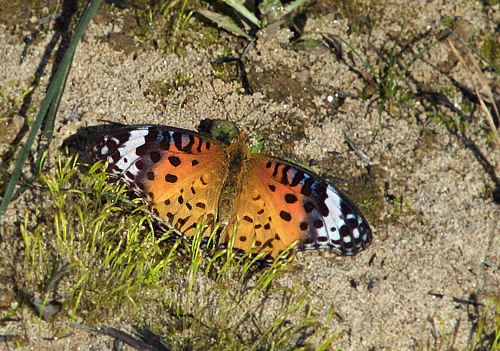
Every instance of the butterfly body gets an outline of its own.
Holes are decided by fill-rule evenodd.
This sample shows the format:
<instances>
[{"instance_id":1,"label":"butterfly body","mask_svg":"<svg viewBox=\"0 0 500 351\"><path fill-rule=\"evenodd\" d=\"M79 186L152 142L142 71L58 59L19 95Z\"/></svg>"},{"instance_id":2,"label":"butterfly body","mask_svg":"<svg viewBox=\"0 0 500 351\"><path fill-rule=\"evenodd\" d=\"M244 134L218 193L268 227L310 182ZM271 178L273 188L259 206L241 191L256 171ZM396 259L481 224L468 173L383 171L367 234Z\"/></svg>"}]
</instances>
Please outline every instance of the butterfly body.
<instances>
[{"instance_id":1,"label":"butterfly body","mask_svg":"<svg viewBox=\"0 0 500 351\"><path fill-rule=\"evenodd\" d=\"M220 237L220 243L233 242L234 247L242 252L265 253L271 258L275 258L290 245L297 243L297 249L329 248L342 255L354 255L368 246L371 240L371 231L366 221L354 204L334 186L315 174L287 161L250 152L241 136L233 144L227 144L195 132L166 126L142 125L138 126L119 126L110 132L97 137L90 145L89 154L95 161L104 160L108 162L108 172L126 182L150 203L153 212L187 237L193 235L200 221L206 224L202 235L209 236L218 222L224 224Z\"/></svg>"}]
</instances>

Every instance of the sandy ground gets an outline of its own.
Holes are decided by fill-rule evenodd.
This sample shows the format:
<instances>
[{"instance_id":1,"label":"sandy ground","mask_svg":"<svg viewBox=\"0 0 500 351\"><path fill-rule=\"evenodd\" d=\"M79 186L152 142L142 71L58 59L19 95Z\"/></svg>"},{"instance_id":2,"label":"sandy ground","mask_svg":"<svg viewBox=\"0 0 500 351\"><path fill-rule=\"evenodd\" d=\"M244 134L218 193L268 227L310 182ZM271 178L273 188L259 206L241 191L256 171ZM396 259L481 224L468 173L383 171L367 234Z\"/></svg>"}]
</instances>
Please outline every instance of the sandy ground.
<instances>
[{"instance_id":1,"label":"sandy ground","mask_svg":"<svg viewBox=\"0 0 500 351\"><path fill-rule=\"evenodd\" d=\"M332 333L346 332L332 346L347 350L464 350L471 346L484 305L500 293L500 210L498 198L500 163L499 149L488 140L486 116L461 87L475 95L471 77L473 64L464 65L457 60L447 40L437 44L411 66L406 77L399 82L400 91L392 104L388 103L379 111L380 96L374 78L356 55L343 44L341 61L338 52L325 44L324 35L332 34L343 39L368 58L377 71L390 60L387 54L402 31L396 51L399 66L404 68L415 55L445 33L445 18L454 18L454 32L478 47L483 33L493 33L499 20L498 7L487 7L476 1L460 0L449 2L441 0L396 2L367 6L376 20L370 34L350 33L350 22L332 10L313 15L306 23L303 38L316 40L324 45L303 50L290 47L291 30L284 28L262 32L257 47L249 53L247 64L255 95L244 95L237 79L227 83L215 77L210 63L236 45L236 40L224 33L219 43L206 47L195 40L186 43L182 56L143 47L131 32L124 32L123 17L107 5L100 10L101 20L93 23L77 50L60 108L50 158L52 163L63 140L76 132L77 128L98 124L100 119L129 123L153 123L195 129L202 118L229 119L250 136L265 135L267 153L309 164L320 174L347 179L343 188L362 208L373 228L374 242L367 251L353 258L340 258L328 253L307 252L298 254L294 273L280 277L278 284L292 287L301 281L308 286L315 313L323 321L329 309L334 308L337 315L330 327ZM54 35L52 30L40 31L20 62L25 46L23 38L30 30L16 30L13 21L0 24L0 85L3 96L18 97L28 88ZM23 349L110 349L110 339L75 330L66 338L54 341L50 324L39 320L31 310L24 308L16 313L17 321L0 323L0 336L21 330L24 336ZM2 224L3 236L0 249L7 251L27 208L21 198L12 204ZM21 133L22 118L17 114L11 123L2 123L2 153ZM29 106L38 106L46 89L50 70L48 65ZM445 94L453 108L417 97L420 92ZM344 133L370 158L369 168L345 142ZM165 93L158 89L158 82L172 83L183 75L183 84ZM494 90L499 78L490 70L484 70L485 80ZM474 57L455 36L449 38L467 58ZM327 99L339 92L353 94L341 102ZM457 131L445 125L460 123L466 117L472 121ZM1 279L9 295L10 280L7 275ZM0 349L16 349L13 343L0 343ZM110 39L125 35L126 46ZM102 20L113 11L113 21ZM461 116L452 109L462 110L465 115Z\"/></svg>"}]
</instances>

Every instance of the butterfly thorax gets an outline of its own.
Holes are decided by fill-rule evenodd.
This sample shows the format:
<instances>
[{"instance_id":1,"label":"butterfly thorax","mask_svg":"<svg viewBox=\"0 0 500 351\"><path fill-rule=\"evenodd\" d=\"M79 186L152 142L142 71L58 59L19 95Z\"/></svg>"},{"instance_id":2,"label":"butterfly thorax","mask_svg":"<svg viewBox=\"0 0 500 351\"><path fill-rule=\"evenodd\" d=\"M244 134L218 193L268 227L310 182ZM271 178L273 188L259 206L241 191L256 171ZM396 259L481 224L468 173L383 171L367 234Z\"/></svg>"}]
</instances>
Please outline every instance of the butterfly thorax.
<instances>
[{"instance_id":1,"label":"butterfly thorax","mask_svg":"<svg viewBox=\"0 0 500 351\"><path fill-rule=\"evenodd\" d=\"M241 134L236 141L227 148L228 158L228 172L222 188L219 206L219 219L221 223L226 224L229 222L232 213L233 205L238 195L241 191L241 183L243 175L245 171L245 164L250 157L250 152L245 142L246 138Z\"/></svg>"}]
</instances>

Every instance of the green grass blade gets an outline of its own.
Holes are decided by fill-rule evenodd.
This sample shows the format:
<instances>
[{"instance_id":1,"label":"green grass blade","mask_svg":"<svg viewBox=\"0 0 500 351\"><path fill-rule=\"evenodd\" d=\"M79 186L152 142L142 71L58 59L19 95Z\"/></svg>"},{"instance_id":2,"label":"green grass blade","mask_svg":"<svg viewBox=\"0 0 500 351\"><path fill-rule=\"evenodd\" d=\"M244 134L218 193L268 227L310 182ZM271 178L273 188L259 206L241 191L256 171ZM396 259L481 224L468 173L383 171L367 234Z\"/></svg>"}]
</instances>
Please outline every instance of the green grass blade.
<instances>
[{"instance_id":1,"label":"green grass blade","mask_svg":"<svg viewBox=\"0 0 500 351\"><path fill-rule=\"evenodd\" d=\"M296 9L301 6L308 2L310 0L296 0L284 6L283 13L282 11L281 17L282 17L288 14Z\"/></svg>"},{"instance_id":2,"label":"green grass blade","mask_svg":"<svg viewBox=\"0 0 500 351\"><path fill-rule=\"evenodd\" d=\"M241 14L242 16L254 24L259 28L262 28L262 24L260 20L251 12L243 5L243 3L238 0L223 0L224 4L225 3Z\"/></svg>"},{"instance_id":3,"label":"green grass blade","mask_svg":"<svg viewBox=\"0 0 500 351\"><path fill-rule=\"evenodd\" d=\"M443 41L439 39L420 50L404 68L398 76L397 75L396 81L398 82L402 80L405 76L409 68L426 53L439 43Z\"/></svg>"},{"instance_id":4,"label":"green grass blade","mask_svg":"<svg viewBox=\"0 0 500 351\"><path fill-rule=\"evenodd\" d=\"M46 116L44 120L44 126L42 135L38 149L37 153L38 157L35 165L35 169L39 169L43 163L44 157L44 153L48 148L52 139L55 123L55 118L59 107L60 99L64 90L65 85L72 59L72 54L71 59L67 67L64 67L65 71L64 77L60 76L54 78L53 83L56 87L53 95L54 97L50 104L50 106ZM60 67L67 62L62 61Z\"/></svg>"},{"instance_id":5,"label":"green grass blade","mask_svg":"<svg viewBox=\"0 0 500 351\"><path fill-rule=\"evenodd\" d=\"M364 66L369 70L374 77L378 77L378 75L373 67L370 63L369 60L360 53L348 42L342 39L342 38L332 34L323 34L323 35L328 37L329 36L340 42L344 44L362 61ZM377 78L377 81L380 85L380 80L381 79Z\"/></svg>"},{"instance_id":6,"label":"green grass blade","mask_svg":"<svg viewBox=\"0 0 500 351\"><path fill-rule=\"evenodd\" d=\"M245 37L251 41L251 37L234 22L230 17L213 12L209 10L198 10L198 14L199 13L204 16L226 30L233 33L233 34Z\"/></svg>"},{"instance_id":7,"label":"green grass blade","mask_svg":"<svg viewBox=\"0 0 500 351\"><path fill-rule=\"evenodd\" d=\"M9 180L4 196L0 205L0 217L4 214L13 195L27 158L37 135L43 123L51 129L45 133L45 140L48 140L45 148L48 147L48 143L52 137L54 121L57 109L70 68L73 56L77 45L84 33L91 19L97 10L102 0L91 0L87 8L84 12L76 29L74 37L67 50L49 87L36 119L32 126L25 143L16 162L15 168ZM43 146L38 156L40 161L44 150ZM49 108L51 110L48 115Z\"/></svg>"}]
</instances>

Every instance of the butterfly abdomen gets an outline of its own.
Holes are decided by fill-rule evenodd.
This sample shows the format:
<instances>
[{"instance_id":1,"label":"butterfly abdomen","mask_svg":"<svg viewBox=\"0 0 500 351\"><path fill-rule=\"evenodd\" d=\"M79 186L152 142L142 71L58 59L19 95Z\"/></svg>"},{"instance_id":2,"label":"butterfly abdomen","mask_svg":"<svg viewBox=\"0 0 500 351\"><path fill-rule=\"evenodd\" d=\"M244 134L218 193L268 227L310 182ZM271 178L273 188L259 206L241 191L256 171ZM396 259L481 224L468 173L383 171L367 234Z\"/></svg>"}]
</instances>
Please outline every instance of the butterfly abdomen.
<instances>
[{"instance_id":1,"label":"butterfly abdomen","mask_svg":"<svg viewBox=\"0 0 500 351\"><path fill-rule=\"evenodd\" d=\"M250 155L249 151L243 139L241 138L234 143L230 145L227 149L228 164L227 165L227 175L223 182L219 204L219 220L226 225L230 220L234 210L234 204L237 198L241 196L242 184L245 180L244 174L246 173L245 167Z\"/></svg>"}]
</instances>

